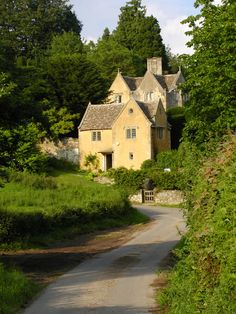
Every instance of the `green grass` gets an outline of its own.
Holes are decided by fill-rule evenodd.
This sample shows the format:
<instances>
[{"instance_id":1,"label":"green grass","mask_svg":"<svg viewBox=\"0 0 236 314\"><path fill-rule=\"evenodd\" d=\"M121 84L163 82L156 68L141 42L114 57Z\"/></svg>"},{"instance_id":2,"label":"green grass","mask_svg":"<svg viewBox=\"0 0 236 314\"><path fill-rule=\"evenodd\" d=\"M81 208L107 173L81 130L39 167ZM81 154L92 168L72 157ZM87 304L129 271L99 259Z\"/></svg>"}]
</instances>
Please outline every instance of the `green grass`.
<instances>
[{"instance_id":1,"label":"green grass","mask_svg":"<svg viewBox=\"0 0 236 314\"><path fill-rule=\"evenodd\" d=\"M9 181L0 191L0 249L14 249L32 247L38 247L50 241L73 237L75 234L79 234L96 230L102 230L113 227L117 227L134 223L142 223L147 221L146 217L132 209L127 197L123 191L116 187L106 186L93 182L84 174L74 171L70 172L54 171L53 176L48 177L23 173L14 173L10 175Z\"/></svg>"},{"instance_id":2,"label":"green grass","mask_svg":"<svg viewBox=\"0 0 236 314\"><path fill-rule=\"evenodd\" d=\"M12 269L10 270L5 268L0 263L0 314L12 314L17 312L21 306L35 295L39 290L37 286L29 280L19 271Z\"/></svg>"}]
</instances>

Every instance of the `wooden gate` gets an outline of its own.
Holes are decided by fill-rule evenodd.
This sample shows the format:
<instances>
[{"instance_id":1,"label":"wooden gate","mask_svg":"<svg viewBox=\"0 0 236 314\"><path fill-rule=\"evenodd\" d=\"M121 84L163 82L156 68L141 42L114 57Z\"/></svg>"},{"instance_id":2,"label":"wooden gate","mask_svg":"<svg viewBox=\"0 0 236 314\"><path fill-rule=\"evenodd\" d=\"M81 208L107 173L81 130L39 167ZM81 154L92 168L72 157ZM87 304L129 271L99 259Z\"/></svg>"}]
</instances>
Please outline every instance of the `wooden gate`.
<instances>
[{"instance_id":1,"label":"wooden gate","mask_svg":"<svg viewBox=\"0 0 236 314\"><path fill-rule=\"evenodd\" d=\"M144 202L146 203L150 203L154 202L154 191L152 190L144 190Z\"/></svg>"}]
</instances>

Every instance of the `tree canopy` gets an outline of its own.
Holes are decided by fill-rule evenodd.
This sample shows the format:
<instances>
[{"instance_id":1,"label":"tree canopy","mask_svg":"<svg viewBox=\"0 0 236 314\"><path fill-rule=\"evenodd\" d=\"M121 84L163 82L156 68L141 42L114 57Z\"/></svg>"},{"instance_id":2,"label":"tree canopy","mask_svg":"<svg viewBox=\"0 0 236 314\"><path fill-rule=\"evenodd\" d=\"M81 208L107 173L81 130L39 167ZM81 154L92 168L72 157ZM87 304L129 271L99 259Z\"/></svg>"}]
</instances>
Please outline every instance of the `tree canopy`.
<instances>
[{"instance_id":1,"label":"tree canopy","mask_svg":"<svg viewBox=\"0 0 236 314\"><path fill-rule=\"evenodd\" d=\"M184 87L189 96L189 101L186 105L186 111L187 125L185 129L186 137L197 142L198 144L203 143L213 137L220 137L228 130L235 130L236 124L236 69L235 51L236 47L236 25L234 19L236 12L236 5L235 1L227 0L223 0L221 5L215 5L212 0L199 0L194 4L201 9L200 13L196 16L191 16L184 21L192 28L189 32L192 38L188 45L194 48L194 54L188 58L188 78Z\"/></svg>"},{"instance_id":2,"label":"tree canopy","mask_svg":"<svg viewBox=\"0 0 236 314\"><path fill-rule=\"evenodd\" d=\"M45 49L49 44L53 35L62 33L72 31L79 35L82 27L82 25L78 20L74 12L71 11L72 6L67 4L68 0L55 0L51 1L39 0L20 0L16 1L10 0L11 1L0 0L0 36L1 40L11 46L17 56L24 56L26 59L34 57L41 51Z\"/></svg>"},{"instance_id":3,"label":"tree canopy","mask_svg":"<svg viewBox=\"0 0 236 314\"><path fill-rule=\"evenodd\" d=\"M117 27L114 32L114 37L116 41L136 54L141 57L145 65L145 63L147 58L154 57L154 56L163 58L163 65L165 70L169 70L168 61L168 57L166 51L165 45L163 43L162 38L160 33L161 31L159 24L157 20L154 16L146 16L146 7L142 5L142 0L132 0L127 2L125 6L120 8L121 12Z\"/></svg>"}]
</instances>

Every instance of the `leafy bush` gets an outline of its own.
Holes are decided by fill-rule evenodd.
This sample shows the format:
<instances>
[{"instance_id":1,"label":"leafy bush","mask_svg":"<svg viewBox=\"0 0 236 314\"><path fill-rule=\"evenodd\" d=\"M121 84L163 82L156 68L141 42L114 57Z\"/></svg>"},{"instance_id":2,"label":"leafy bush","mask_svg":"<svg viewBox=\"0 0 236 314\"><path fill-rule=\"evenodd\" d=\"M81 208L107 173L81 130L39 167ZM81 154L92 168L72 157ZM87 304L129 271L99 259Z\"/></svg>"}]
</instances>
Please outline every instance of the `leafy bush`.
<instances>
[{"instance_id":1,"label":"leafy bush","mask_svg":"<svg viewBox=\"0 0 236 314\"><path fill-rule=\"evenodd\" d=\"M182 185L182 174L183 173L174 171L168 172L163 172L157 171L159 172L151 172L149 173L149 177L153 180L155 187L161 190L177 190L181 189Z\"/></svg>"},{"instance_id":2,"label":"leafy bush","mask_svg":"<svg viewBox=\"0 0 236 314\"><path fill-rule=\"evenodd\" d=\"M97 155L98 154L89 154L85 156L85 159L84 166L88 168L90 172L91 171L96 170L99 168L99 159Z\"/></svg>"},{"instance_id":3,"label":"leafy bush","mask_svg":"<svg viewBox=\"0 0 236 314\"><path fill-rule=\"evenodd\" d=\"M192 188L188 196L188 204L186 212L188 231L183 242L177 253L180 260L171 275L170 280L170 285L162 296L162 301L168 305L169 313L207 313L236 313L235 292L235 254L236 250L235 235L235 225L236 181L236 136L234 135L225 143L220 146L216 156L204 160L203 167L197 171L197 175L192 179Z\"/></svg>"},{"instance_id":4,"label":"leafy bush","mask_svg":"<svg viewBox=\"0 0 236 314\"><path fill-rule=\"evenodd\" d=\"M125 187L131 190L131 191L135 191L141 188L142 188L143 183L145 178L145 175L143 171L139 170L128 169L124 167L120 167L120 168L113 169L109 169L108 171L108 175L112 178L114 178L115 182L118 186Z\"/></svg>"},{"instance_id":5,"label":"leafy bush","mask_svg":"<svg viewBox=\"0 0 236 314\"><path fill-rule=\"evenodd\" d=\"M0 128L0 164L4 166L8 167L22 171L27 170L31 172L44 172L47 160L47 157L41 153L37 147L37 143L42 135L37 125L30 123L27 125L21 125L16 128L12 129L6 129Z\"/></svg>"},{"instance_id":6,"label":"leafy bush","mask_svg":"<svg viewBox=\"0 0 236 314\"><path fill-rule=\"evenodd\" d=\"M179 159L178 152L177 150L171 150L167 151L163 151L157 154L156 159L156 164L159 169L169 168L172 170L178 169L178 168L180 165Z\"/></svg>"},{"instance_id":7,"label":"leafy bush","mask_svg":"<svg viewBox=\"0 0 236 314\"><path fill-rule=\"evenodd\" d=\"M147 170L151 168L157 168L157 166L156 161L152 159L147 159L149 160L146 160L142 163L141 168L143 170Z\"/></svg>"}]
</instances>

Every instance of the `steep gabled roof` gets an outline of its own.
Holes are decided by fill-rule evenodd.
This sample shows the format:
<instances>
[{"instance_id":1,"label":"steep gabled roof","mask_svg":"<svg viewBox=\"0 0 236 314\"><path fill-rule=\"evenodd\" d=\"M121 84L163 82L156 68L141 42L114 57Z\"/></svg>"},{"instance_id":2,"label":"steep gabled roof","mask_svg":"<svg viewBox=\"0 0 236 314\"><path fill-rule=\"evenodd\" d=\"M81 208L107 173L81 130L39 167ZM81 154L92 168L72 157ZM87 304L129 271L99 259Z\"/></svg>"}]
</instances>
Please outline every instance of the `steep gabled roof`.
<instances>
[{"instance_id":1,"label":"steep gabled roof","mask_svg":"<svg viewBox=\"0 0 236 314\"><path fill-rule=\"evenodd\" d=\"M109 104L93 105L89 104L82 120L80 124L79 128L81 131L90 130L98 130L111 129L114 121L124 106L123 104Z\"/></svg>"},{"instance_id":2,"label":"steep gabled roof","mask_svg":"<svg viewBox=\"0 0 236 314\"><path fill-rule=\"evenodd\" d=\"M179 76L179 72L176 74L169 74L164 76L166 84L168 91L169 91L176 87L176 81Z\"/></svg>"},{"instance_id":3,"label":"steep gabled roof","mask_svg":"<svg viewBox=\"0 0 236 314\"><path fill-rule=\"evenodd\" d=\"M153 74L156 79L163 89L167 89L166 80L165 82L165 77L162 75L155 75Z\"/></svg>"},{"instance_id":4,"label":"steep gabled roof","mask_svg":"<svg viewBox=\"0 0 236 314\"><path fill-rule=\"evenodd\" d=\"M143 79L143 77L133 77L123 76L123 78L131 91L132 91L136 90L139 86Z\"/></svg>"},{"instance_id":5,"label":"steep gabled roof","mask_svg":"<svg viewBox=\"0 0 236 314\"><path fill-rule=\"evenodd\" d=\"M139 101L136 100L136 102L139 106L143 112L149 120L149 121L153 123L153 118L156 114L158 106L158 103L146 103Z\"/></svg>"}]
</instances>

